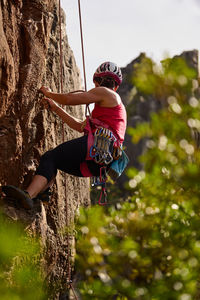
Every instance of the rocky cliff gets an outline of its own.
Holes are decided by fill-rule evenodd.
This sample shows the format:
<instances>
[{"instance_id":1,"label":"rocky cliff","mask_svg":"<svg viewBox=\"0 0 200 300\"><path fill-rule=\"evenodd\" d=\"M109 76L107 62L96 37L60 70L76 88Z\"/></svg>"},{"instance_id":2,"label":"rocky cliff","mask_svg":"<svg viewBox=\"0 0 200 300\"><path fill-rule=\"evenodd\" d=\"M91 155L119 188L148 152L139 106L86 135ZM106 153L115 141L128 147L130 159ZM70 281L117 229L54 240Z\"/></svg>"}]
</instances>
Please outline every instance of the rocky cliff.
<instances>
[{"instance_id":1,"label":"rocky cliff","mask_svg":"<svg viewBox=\"0 0 200 300\"><path fill-rule=\"evenodd\" d=\"M46 151L63 142L63 124L53 113L46 111L41 107L38 90L41 85L45 85L56 91L60 90L59 48L58 0L1 0L0 5L0 122L0 184L11 184L25 188L33 175L41 155ZM30 231L39 234L45 247L45 265L47 269L49 286L56 285L60 292L60 286L66 289L66 280L68 259L66 250L68 246L66 236L62 232L69 220L73 222L75 213L80 204L89 205L89 183L87 179L77 178L59 173L54 186L51 202L47 207L38 202L32 212L26 212L14 203L6 203L1 200L5 213L14 221L21 220ZM65 30L65 17L62 11L62 40L64 57L63 68L64 92L80 89L81 83L80 74L77 68L73 54L69 46ZM67 110L73 115L83 119L84 114L83 107L68 107ZM64 130L64 141L69 140L79 135L66 126ZM66 194L65 187L68 189Z\"/></svg>"}]
</instances>

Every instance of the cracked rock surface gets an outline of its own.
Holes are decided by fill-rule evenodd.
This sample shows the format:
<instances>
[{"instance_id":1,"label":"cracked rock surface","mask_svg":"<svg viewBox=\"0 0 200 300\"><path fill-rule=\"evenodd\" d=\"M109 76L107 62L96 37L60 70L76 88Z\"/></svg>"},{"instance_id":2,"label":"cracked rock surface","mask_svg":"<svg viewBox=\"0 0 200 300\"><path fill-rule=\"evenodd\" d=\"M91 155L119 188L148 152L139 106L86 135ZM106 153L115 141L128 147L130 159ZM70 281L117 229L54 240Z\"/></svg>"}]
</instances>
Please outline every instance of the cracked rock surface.
<instances>
[{"instance_id":1,"label":"cracked rock surface","mask_svg":"<svg viewBox=\"0 0 200 300\"><path fill-rule=\"evenodd\" d=\"M58 1L52 0L25 0L11 1L1 0L0 5L0 123L0 185L10 184L24 188L28 185L38 164L40 157L44 152L53 148L63 142L63 126L61 120L52 113L43 109L40 104L38 90L42 85L46 85L56 92L60 91L60 73L58 7ZM46 250L45 261L49 285L59 286L58 290L66 289L66 267L67 263L66 244L66 237L61 233L69 221L73 223L78 207L83 204L89 206L89 183L87 179L70 176L59 172L53 187L53 194L50 205L46 206L38 202L32 212L26 212L16 203L1 200L1 205L8 217L14 221L22 221L26 227L33 232L40 235ZM73 53L69 46L65 30L65 16L62 11L62 20L63 68L64 92L76 90L81 88L80 73L76 65ZM75 107L66 107L67 111L76 117L84 119L84 107L79 106ZM80 136L76 132L64 125L64 141Z\"/></svg>"}]
</instances>

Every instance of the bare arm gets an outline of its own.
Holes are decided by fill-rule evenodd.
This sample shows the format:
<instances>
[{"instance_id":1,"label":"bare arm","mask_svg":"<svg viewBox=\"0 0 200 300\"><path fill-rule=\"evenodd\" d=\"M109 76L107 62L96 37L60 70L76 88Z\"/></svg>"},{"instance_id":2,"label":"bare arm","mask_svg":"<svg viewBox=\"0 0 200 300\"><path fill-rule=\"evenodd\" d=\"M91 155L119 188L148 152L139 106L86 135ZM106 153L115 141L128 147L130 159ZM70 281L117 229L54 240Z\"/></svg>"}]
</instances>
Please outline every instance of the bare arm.
<instances>
[{"instance_id":1,"label":"bare arm","mask_svg":"<svg viewBox=\"0 0 200 300\"><path fill-rule=\"evenodd\" d=\"M106 107L113 107L119 104L120 104L121 100L120 96L114 91L108 88L104 87L96 87L87 92L80 92L60 94L61 93L54 93L52 92L47 88L43 86L40 90L45 96L51 99L52 99L58 103L64 105L77 105L94 103L98 103L98 105Z\"/></svg>"},{"instance_id":2,"label":"bare arm","mask_svg":"<svg viewBox=\"0 0 200 300\"><path fill-rule=\"evenodd\" d=\"M84 121L79 120L74 117L73 117L60 107L58 105L57 108L55 112L63 121L65 123L71 128L81 133L83 132L84 125Z\"/></svg>"},{"instance_id":3,"label":"bare arm","mask_svg":"<svg viewBox=\"0 0 200 300\"><path fill-rule=\"evenodd\" d=\"M57 114L63 121L65 123L71 128L81 133L83 132L84 124L85 121L79 120L69 114L63 109L55 103L52 99L44 98L42 100L43 104L46 109L49 109Z\"/></svg>"},{"instance_id":4,"label":"bare arm","mask_svg":"<svg viewBox=\"0 0 200 300\"><path fill-rule=\"evenodd\" d=\"M95 88L87 92L67 93L63 94L59 93L54 93L48 90L47 88L43 87L40 90L45 96L54 100L58 103L64 105L74 105L87 104L100 102L102 101L104 96L101 89Z\"/></svg>"},{"instance_id":5,"label":"bare arm","mask_svg":"<svg viewBox=\"0 0 200 300\"><path fill-rule=\"evenodd\" d=\"M98 102L101 100L94 92L92 89L91 91L87 92L78 93L70 94L72 93L63 94L59 94L50 92L49 97L50 98L54 100L58 103L65 105L73 105L88 104Z\"/></svg>"}]
</instances>

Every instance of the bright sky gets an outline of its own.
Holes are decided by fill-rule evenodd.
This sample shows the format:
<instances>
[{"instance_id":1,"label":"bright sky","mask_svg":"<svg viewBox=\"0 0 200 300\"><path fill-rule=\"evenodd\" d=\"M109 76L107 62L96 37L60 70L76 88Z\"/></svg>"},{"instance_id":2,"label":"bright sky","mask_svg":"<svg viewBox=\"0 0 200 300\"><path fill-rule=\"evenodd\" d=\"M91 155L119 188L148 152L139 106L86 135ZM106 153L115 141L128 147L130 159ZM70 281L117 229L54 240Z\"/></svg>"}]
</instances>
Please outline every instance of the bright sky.
<instances>
[{"instance_id":1,"label":"bright sky","mask_svg":"<svg viewBox=\"0 0 200 300\"><path fill-rule=\"evenodd\" d=\"M171 56L179 54L185 50L200 49L200 0L96 0L81 0L82 19L84 42L87 80L87 89L93 88L92 78L95 70L103 61L111 61L117 63L120 67L124 67L134 59L143 51L154 60L159 61L167 55ZM82 60L78 11L78 0L61 0L61 5L66 14L67 33L70 46L72 48L78 66L82 74Z\"/></svg>"}]
</instances>

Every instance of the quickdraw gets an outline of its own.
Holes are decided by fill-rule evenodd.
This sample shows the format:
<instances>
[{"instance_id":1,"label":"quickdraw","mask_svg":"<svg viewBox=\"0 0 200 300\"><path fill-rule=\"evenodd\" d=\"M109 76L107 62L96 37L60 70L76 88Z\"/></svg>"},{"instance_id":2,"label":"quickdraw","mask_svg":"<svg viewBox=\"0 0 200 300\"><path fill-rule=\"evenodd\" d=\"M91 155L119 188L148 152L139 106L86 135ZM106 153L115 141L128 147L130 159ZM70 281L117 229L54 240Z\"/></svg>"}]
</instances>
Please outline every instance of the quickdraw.
<instances>
[{"instance_id":1,"label":"quickdraw","mask_svg":"<svg viewBox=\"0 0 200 300\"><path fill-rule=\"evenodd\" d=\"M106 185L107 177L106 168L105 166L100 168L100 176L98 177L93 177L92 187L93 186L101 186L101 191L100 196L98 202L98 204L102 206L107 204L107 198Z\"/></svg>"},{"instance_id":2,"label":"quickdraw","mask_svg":"<svg viewBox=\"0 0 200 300\"><path fill-rule=\"evenodd\" d=\"M96 129L94 135L94 142L90 149L90 156L95 162L99 164L103 164L107 165L111 163L113 160L113 154L114 144L116 141L117 140L113 134L111 130L101 127L100 127Z\"/></svg>"},{"instance_id":3,"label":"quickdraw","mask_svg":"<svg viewBox=\"0 0 200 300\"><path fill-rule=\"evenodd\" d=\"M101 188L101 193L98 202L99 205L106 205L107 203L106 183L107 179L107 166L114 160L118 160L119 158L122 154L122 145L116 146L114 145L117 141L117 139L114 135L112 131L107 128L101 127L97 127L93 135L94 135L94 139L93 144L90 148L89 152L90 158L91 158L98 164L103 165L100 169L100 176L98 177L93 177L92 187L93 186L100 186Z\"/></svg>"}]
</instances>

